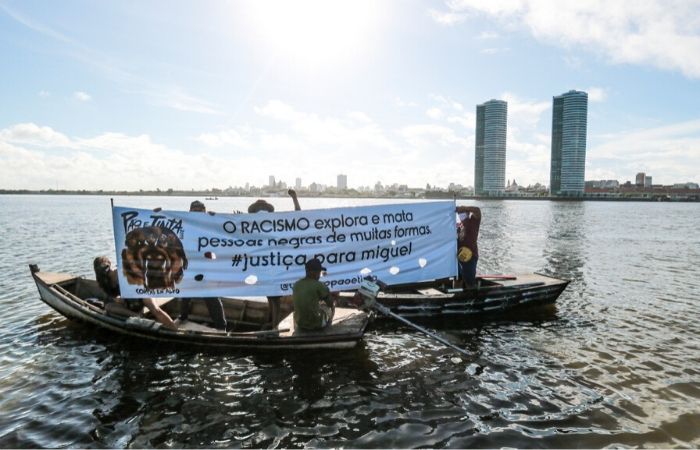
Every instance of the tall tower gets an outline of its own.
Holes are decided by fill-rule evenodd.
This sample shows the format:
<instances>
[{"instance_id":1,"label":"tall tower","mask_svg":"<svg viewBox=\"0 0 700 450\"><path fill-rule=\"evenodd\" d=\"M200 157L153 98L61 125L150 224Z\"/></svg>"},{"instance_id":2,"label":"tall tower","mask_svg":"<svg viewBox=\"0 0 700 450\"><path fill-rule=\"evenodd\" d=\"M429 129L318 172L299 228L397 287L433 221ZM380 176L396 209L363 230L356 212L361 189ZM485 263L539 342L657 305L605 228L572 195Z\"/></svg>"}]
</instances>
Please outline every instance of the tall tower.
<instances>
[{"instance_id":1,"label":"tall tower","mask_svg":"<svg viewBox=\"0 0 700 450\"><path fill-rule=\"evenodd\" d=\"M340 173L337 177L337 189L340 190L346 190L347 188L347 175L341 174Z\"/></svg>"},{"instance_id":2,"label":"tall tower","mask_svg":"<svg viewBox=\"0 0 700 450\"><path fill-rule=\"evenodd\" d=\"M269 176L269 181L268 186L271 187L275 187L276 185L275 177L272 175Z\"/></svg>"},{"instance_id":3,"label":"tall tower","mask_svg":"<svg viewBox=\"0 0 700 450\"><path fill-rule=\"evenodd\" d=\"M505 184L506 143L507 125L507 102L500 100L491 100L476 106L476 134L475 157L475 195L499 195L504 192Z\"/></svg>"},{"instance_id":4,"label":"tall tower","mask_svg":"<svg viewBox=\"0 0 700 450\"><path fill-rule=\"evenodd\" d=\"M559 96L553 97L552 136L551 153L550 188L551 195L560 196L579 196L584 194L586 148L587 126L587 114L588 96L586 92L572 90Z\"/></svg>"}]
</instances>

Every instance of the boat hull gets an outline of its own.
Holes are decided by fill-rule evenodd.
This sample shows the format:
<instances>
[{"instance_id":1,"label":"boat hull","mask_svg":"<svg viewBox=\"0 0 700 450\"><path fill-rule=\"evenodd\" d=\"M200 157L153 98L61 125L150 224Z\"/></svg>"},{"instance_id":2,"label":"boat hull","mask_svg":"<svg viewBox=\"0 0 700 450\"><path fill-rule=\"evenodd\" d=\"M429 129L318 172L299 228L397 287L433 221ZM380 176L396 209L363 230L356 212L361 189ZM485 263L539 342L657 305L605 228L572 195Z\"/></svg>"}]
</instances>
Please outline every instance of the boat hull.
<instances>
[{"instance_id":1,"label":"boat hull","mask_svg":"<svg viewBox=\"0 0 700 450\"><path fill-rule=\"evenodd\" d=\"M422 283L411 286L391 288L378 296L377 301L389 308L392 312L407 317L436 317L465 316L491 314L499 314L513 309L554 303L570 282L540 274L520 274L509 280L490 281L484 280L478 288L459 290L445 288L438 283Z\"/></svg>"},{"instance_id":2,"label":"boat hull","mask_svg":"<svg viewBox=\"0 0 700 450\"><path fill-rule=\"evenodd\" d=\"M332 326L320 332L312 332L293 329L293 324L290 317L282 321L277 329L248 332L223 332L215 330L200 332L185 330L173 331L160 326L151 320L131 320L121 317L114 317L70 292L70 286L85 280L71 275L40 272L36 266L32 266L32 275L37 287L41 300L60 314L71 320L82 322L126 336L145 341L155 341L188 346L204 346L210 348L229 348L253 350L312 349L330 349L351 348L357 345L364 333L368 320L366 313L355 310L338 309Z\"/></svg>"}]
</instances>

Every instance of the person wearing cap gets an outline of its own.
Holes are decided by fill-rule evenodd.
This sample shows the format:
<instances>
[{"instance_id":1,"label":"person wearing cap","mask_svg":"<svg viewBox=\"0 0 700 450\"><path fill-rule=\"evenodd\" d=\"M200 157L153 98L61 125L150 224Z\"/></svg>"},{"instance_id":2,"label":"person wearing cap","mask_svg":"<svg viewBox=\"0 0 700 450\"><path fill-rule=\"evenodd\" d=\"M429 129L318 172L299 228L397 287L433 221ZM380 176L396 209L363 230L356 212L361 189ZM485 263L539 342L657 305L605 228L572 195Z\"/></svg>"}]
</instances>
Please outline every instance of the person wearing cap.
<instances>
[{"instance_id":1,"label":"person wearing cap","mask_svg":"<svg viewBox=\"0 0 700 450\"><path fill-rule=\"evenodd\" d=\"M319 281L322 273L326 270L319 259L314 258L306 262L305 266L306 276L296 282L293 286L294 321L295 327L304 330L320 330L325 328L331 324L334 313L334 306L330 291L327 286Z\"/></svg>"},{"instance_id":2,"label":"person wearing cap","mask_svg":"<svg viewBox=\"0 0 700 450\"><path fill-rule=\"evenodd\" d=\"M213 297L209 298L202 298L207 308L215 328L216 328L225 332L227 324L223 305L221 299L217 297ZM188 320L189 314L191 307L191 298L181 298L181 307L179 319L182 321ZM190 212L206 212L206 206L201 202L195 199L190 206Z\"/></svg>"}]
</instances>

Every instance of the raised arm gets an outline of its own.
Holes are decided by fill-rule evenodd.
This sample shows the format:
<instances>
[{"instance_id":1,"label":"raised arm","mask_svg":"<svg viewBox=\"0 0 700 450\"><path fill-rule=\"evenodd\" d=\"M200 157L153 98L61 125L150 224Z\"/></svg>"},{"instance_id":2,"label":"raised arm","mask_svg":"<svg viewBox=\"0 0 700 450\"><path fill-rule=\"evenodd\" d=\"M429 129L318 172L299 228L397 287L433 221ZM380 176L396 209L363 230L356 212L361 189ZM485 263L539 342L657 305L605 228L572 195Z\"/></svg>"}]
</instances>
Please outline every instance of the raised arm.
<instances>
[{"instance_id":1,"label":"raised arm","mask_svg":"<svg viewBox=\"0 0 700 450\"><path fill-rule=\"evenodd\" d=\"M292 199L294 203L294 207L295 211L300 211L301 209L297 196L296 191L293 189L288 189L288 194Z\"/></svg>"}]
</instances>

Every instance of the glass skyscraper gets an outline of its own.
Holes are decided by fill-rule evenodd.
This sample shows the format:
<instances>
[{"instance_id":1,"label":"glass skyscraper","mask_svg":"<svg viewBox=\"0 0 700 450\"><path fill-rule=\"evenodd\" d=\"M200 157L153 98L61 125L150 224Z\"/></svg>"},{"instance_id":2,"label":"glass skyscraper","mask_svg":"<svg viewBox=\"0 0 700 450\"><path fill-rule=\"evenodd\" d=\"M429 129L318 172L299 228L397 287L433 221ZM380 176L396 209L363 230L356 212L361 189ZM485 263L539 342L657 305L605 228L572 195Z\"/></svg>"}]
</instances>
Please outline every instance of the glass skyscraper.
<instances>
[{"instance_id":1,"label":"glass skyscraper","mask_svg":"<svg viewBox=\"0 0 700 450\"><path fill-rule=\"evenodd\" d=\"M504 192L505 186L506 143L507 121L507 102L500 100L491 100L476 106L476 134L475 157L475 195L499 195Z\"/></svg>"},{"instance_id":2,"label":"glass skyscraper","mask_svg":"<svg viewBox=\"0 0 700 450\"><path fill-rule=\"evenodd\" d=\"M550 188L551 195L560 196L579 196L584 194L586 148L587 126L587 113L588 97L586 92L572 90L559 96L553 97L552 136L551 151Z\"/></svg>"}]
</instances>

